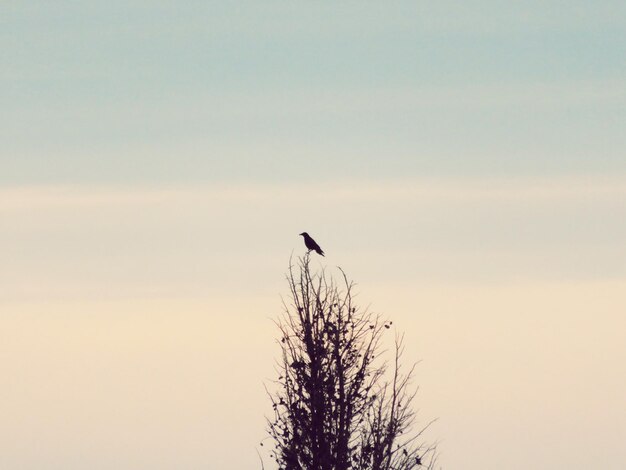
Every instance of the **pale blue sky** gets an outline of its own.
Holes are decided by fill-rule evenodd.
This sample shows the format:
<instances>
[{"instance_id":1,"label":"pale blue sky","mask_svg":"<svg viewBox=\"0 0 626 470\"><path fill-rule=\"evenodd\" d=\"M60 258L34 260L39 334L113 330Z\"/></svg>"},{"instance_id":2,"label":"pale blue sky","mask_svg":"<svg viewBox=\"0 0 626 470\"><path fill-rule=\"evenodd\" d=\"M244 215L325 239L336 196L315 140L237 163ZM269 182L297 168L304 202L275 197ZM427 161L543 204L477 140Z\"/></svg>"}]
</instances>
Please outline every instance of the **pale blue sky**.
<instances>
[{"instance_id":1,"label":"pale blue sky","mask_svg":"<svg viewBox=\"0 0 626 470\"><path fill-rule=\"evenodd\" d=\"M626 219L626 3L622 1L342 1L338 2L78 1L4 1L0 3L0 399L0 468L27 470L159 470L184 469L237 470L259 467L255 446L264 436L265 383L274 377L275 329L271 320L280 310L288 258L305 253L299 232L311 232L327 254L314 265L335 274L339 264L358 285L360 302L391 318L407 339L407 362L420 359L418 405L424 418L440 417L429 438L441 440L442 464L446 470L547 470L578 468L626 469L625 375Z\"/></svg>"},{"instance_id":2,"label":"pale blue sky","mask_svg":"<svg viewBox=\"0 0 626 470\"><path fill-rule=\"evenodd\" d=\"M624 124L626 113L626 7L620 1L396 2L392 5L370 2L131 2L60 2L4 2L0 8L2 60L0 66L2 116L0 122L3 148L0 184L100 182L121 183L307 180L435 175L615 173L626 170Z\"/></svg>"}]
</instances>

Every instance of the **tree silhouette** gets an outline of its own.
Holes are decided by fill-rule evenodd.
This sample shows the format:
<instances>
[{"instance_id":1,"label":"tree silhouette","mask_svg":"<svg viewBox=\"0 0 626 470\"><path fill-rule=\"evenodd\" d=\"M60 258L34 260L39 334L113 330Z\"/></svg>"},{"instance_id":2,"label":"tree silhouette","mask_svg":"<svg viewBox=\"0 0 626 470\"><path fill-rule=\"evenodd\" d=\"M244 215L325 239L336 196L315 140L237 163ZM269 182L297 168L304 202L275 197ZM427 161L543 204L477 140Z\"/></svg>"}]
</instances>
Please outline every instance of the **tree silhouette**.
<instances>
[{"instance_id":1,"label":"tree silhouette","mask_svg":"<svg viewBox=\"0 0 626 470\"><path fill-rule=\"evenodd\" d=\"M412 430L416 415L411 406L415 393L410 384L415 365L403 374L400 363L403 351L403 335L395 335L393 361L383 359L382 337L393 323L356 306L353 284L342 270L339 284L324 272L312 273L308 253L295 264L290 263L287 279L290 290L289 302L283 301L284 313L276 322L280 333L281 356L277 366L279 376L273 391L268 390L274 414L268 421L268 432L274 445L271 455L280 470L407 470L420 468L433 469L435 461L435 447L418 442L428 425L417 431Z\"/></svg>"}]
</instances>

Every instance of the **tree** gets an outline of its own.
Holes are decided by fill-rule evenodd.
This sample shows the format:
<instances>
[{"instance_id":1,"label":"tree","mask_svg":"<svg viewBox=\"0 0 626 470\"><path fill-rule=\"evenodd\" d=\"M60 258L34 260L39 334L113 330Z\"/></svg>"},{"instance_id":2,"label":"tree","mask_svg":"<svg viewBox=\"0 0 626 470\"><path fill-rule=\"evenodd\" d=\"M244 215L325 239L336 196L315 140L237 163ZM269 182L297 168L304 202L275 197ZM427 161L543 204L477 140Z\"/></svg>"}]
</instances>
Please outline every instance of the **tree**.
<instances>
[{"instance_id":1,"label":"tree","mask_svg":"<svg viewBox=\"0 0 626 470\"><path fill-rule=\"evenodd\" d=\"M274 415L268 419L268 432L274 445L271 455L281 470L405 470L435 467L436 448L418 442L428 425L415 432L413 428L416 415L411 406L415 393L410 385L415 364L405 373L400 369L403 350L403 335L395 335L393 359L390 363L383 358L382 340L385 332L391 328L392 322L360 308L355 302L354 286L342 270L339 284L324 272L312 273L308 254L295 265L291 262L287 276L290 291L289 302L283 301L284 313L276 322L280 335L281 357L277 365L278 379L273 390L269 392Z\"/></svg>"}]
</instances>

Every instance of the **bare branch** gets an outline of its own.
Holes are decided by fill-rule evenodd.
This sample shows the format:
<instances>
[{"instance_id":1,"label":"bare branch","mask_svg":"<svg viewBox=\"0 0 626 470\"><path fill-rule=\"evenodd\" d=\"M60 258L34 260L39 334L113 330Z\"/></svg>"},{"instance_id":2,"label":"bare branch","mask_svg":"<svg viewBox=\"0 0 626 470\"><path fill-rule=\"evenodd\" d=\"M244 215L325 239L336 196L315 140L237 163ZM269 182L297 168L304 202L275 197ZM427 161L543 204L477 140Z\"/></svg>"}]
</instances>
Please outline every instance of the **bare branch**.
<instances>
[{"instance_id":1,"label":"bare branch","mask_svg":"<svg viewBox=\"0 0 626 470\"><path fill-rule=\"evenodd\" d=\"M308 254L294 263L291 257L286 277L289 287L289 302L282 299L284 313L275 323L279 332L280 359L277 364L276 391L268 392L274 414L267 420L268 432L275 445L271 456L281 470L405 470L433 467L436 459L435 445L425 445L418 442L430 423L416 432L412 432L415 414L411 405L416 393L410 386L415 364L404 374L401 369L404 335L396 335L391 366L383 358L382 339L392 323L355 304L354 286L342 269L339 284L323 270L314 274L310 267L310 258Z\"/></svg>"}]
</instances>

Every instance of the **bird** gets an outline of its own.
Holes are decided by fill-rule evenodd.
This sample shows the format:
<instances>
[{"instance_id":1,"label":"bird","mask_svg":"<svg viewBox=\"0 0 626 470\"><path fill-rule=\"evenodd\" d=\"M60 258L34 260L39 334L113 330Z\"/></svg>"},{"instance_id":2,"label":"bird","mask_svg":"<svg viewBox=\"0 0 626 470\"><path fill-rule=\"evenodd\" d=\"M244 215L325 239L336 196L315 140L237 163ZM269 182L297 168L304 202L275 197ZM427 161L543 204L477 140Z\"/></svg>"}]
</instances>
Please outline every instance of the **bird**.
<instances>
[{"instance_id":1,"label":"bird","mask_svg":"<svg viewBox=\"0 0 626 470\"><path fill-rule=\"evenodd\" d=\"M324 252L311 236L306 232L303 232L298 235L303 236L304 242L310 253L311 249L312 250L318 253L319 255L324 256Z\"/></svg>"}]
</instances>

